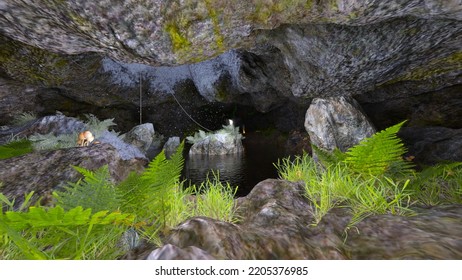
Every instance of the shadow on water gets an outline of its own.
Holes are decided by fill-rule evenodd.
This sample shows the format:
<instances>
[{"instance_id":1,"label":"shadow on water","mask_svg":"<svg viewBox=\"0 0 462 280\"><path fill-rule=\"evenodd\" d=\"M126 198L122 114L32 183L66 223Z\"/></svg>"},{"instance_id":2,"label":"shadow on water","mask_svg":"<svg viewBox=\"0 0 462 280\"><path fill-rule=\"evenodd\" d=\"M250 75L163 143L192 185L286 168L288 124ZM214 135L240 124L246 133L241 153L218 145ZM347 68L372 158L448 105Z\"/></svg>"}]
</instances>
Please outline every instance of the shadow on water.
<instances>
[{"instance_id":1,"label":"shadow on water","mask_svg":"<svg viewBox=\"0 0 462 280\"><path fill-rule=\"evenodd\" d=\"M183 178L193 184L199 185L206 180L208 175L212 180L213 176L212 172L219 172L220 182L228 182L233 187L238 186L237 196L246 196L257 183L268 178L278 178L277 171L273 164L278 161L278 158L283 158L288 156L280 146L274 139L255 133L244 136L247 137L243 140L244 152L239 154L210 156L198 155L187 155L185 158L185 166L183 172Z\"/></svg>"}]
</instances>

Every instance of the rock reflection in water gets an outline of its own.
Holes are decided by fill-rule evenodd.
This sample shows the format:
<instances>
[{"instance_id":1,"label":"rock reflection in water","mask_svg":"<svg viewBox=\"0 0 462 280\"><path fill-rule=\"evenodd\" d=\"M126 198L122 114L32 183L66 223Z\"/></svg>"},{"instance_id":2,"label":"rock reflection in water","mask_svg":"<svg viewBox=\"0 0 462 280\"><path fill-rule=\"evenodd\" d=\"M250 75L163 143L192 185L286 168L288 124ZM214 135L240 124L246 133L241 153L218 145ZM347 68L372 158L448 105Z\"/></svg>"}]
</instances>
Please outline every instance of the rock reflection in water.
<instances>
[{"instance_id":1,"label":"rock reflection in water","mask_svg":"<svg viewBox=\"0 0 462 280\"><path fill-rule=\"evenodd\" d=\"M200 185L207 177L207 173L211 179L213 175L211 171L219 171L220 182L228 182L233 187L238 186L237 196L244 196L248 194L257 183L268 178L278 178L277 171L273 164L278 161L278 158L289 156L285 150L275 138L266 136L260 133L247 133L243 142L244 148L244 152L237 154L213 156L195 155L185 155L185 167L183 171L183 179L187 180L192 184Z\"/></svg>"},{"instance_id":2,"label":"rock reflection in water","mask_svg":"<svg viewBox=\"0 0 462 280\"><path fill-rule=\"evenodd\" d=\"M245 153L237 153L239 154L219 155L188 155L185 162L185 166L183 176L193 184L199 185L209 176L210 180L214 178L212 172L218 172L220 181L225 182L229 182L232 187L239 186L243 182L245 175L246 162Z\"/></svg>"}]
</instances>

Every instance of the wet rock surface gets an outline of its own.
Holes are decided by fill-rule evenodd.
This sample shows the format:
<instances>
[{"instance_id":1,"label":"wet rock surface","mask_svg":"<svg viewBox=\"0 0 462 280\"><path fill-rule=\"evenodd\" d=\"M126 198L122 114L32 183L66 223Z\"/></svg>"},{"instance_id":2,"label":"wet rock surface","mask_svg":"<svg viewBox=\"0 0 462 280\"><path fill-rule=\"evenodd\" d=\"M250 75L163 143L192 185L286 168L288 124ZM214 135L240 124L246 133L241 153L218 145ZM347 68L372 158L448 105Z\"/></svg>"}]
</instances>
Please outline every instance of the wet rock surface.
<instances>
[{"instance_id":1,"label":"wet rock surface","mask_svg":"<svg viewBox=\"0 0 462 280\"><path fill-rule=\"evenodd\" d=\"M441 206L428 209L418 209L418 215L410 217L386 215L380 215L366 218L354 228L346 229L351 217L345 209L337 208L327 214L317 226L312 225L311 206L303 195L303 186L299 183L293 183L281 180L268 179L257 184L249 195L239 199L241 221L235 225L202 217L193 218L179 225L165 240L166 246L155 251L154 256L171 248L175 248L174 253L161 255L165 258L175 258L183 249L197 247L198 255L188 249L189 253L181 256L190 259L200 258L205 252L217 259L458 259L462 258L462 244L459 239L462 231L462 207L456 205L450 206Z\"/></svg>"}]
</instances>

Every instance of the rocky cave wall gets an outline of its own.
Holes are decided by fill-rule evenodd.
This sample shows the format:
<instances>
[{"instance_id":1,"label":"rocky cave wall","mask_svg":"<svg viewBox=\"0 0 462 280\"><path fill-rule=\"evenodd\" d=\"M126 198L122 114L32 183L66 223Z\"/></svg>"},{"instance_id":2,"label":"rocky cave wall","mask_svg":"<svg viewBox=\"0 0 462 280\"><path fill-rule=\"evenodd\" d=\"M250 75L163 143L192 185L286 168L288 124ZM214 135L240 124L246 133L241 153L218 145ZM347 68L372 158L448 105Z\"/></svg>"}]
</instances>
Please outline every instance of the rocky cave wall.
<instances>
[{"instance_id":1,"label":"rocky cave wall","mask_svg":"<svg viewBox=\"0 0 462 280\"><path fill-rule=\"evenodd\" d=\"M154 123L157 131L169 135L189 133L198 128L185 112L207 127L218 128L225 118L236 117L255 128L274 127L282 131L303 130L304 114L313 97L349 96L356 99L376 127L381 129L407 118L413 130L402 135L411 144L421 141L414 136L418 129L419 135L436 135L434 126L446 128L443 139L458 147L461 124L460 96L462 64L462 6L459 1L415 0L373 1L357 0L307 1L133 1L49 1L41 3L6 0L0 6L0 110L0 125L6 125L18 112L31 111L43 116L58 110L70 115L93 113L102 118L115 118L120 130L127 130L139 121L139 107L141 98L143 121ZM451 159L462 159L462 155L453 155ZM426 145L420 151L434 147Z\"/></svg>"}]
</instances>

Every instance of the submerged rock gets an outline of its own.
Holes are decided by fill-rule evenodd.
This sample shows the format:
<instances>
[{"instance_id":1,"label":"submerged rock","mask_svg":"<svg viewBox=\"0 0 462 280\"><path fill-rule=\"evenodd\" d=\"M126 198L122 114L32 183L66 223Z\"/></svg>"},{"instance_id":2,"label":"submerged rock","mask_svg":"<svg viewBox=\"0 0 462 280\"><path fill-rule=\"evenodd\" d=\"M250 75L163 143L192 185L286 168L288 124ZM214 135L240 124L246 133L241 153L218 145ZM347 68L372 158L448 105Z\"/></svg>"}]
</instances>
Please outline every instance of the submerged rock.
<instances>
[{"instance_id":1,"label":"submerged rock","mask_svg":"<svg viewBox=\"0 0 462 280\"><path fill-rule=\"evenodd\" d=\"M387 215L379 215L367 218L357 224L355 229L346 229L351 217L346 209L337 208L330 211L317 226L313 226L312 206L304 196L304 188L301 183L293 183L281 180L268 179L257 184L249 195L238 200L240 220L236 225L203 217L192 218L179 225L165 240L167 246L155 251L152 255L174 258L182 257L193 258L199 256L191 252L190 248L199 248L201 255L205 254L217 259L458 259L462 258L462 244L459 239L462 231L462 206L444 206L418 210L418 215L411 217ZM163 254L169 248L174 248L173 253ZM185 249L189 254L181 254Z\"/></svg>"}]
</instances>

